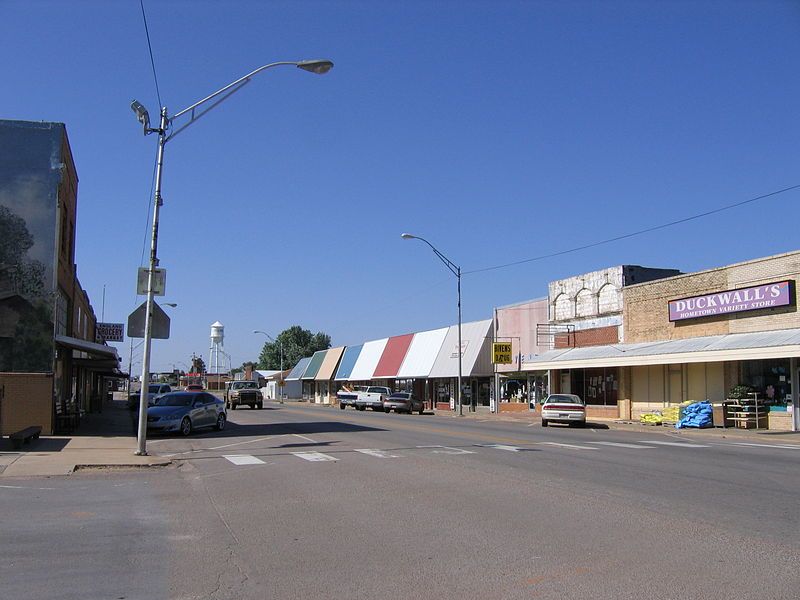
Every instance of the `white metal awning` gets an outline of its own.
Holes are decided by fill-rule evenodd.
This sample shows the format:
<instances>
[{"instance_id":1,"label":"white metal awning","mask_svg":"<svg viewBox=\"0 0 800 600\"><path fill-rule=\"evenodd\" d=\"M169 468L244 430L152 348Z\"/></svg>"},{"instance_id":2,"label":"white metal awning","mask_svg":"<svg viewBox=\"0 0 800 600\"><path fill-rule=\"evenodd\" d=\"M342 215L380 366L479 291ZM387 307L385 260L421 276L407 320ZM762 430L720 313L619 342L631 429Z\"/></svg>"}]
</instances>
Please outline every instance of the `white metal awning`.
<instances>
[{"instance_id":1,"label":"white metal awning","mask_svg":"<svg viewBox=\"0 0 800 600\"><path fill-rule=\"evenodd\" d=\"M559 369L673 364L800 357L800 329L777 330L779 331L731 334L655 342L561 349L549 351L523 363L522 367L524 371Z\"/></svg>"}]
</instances>

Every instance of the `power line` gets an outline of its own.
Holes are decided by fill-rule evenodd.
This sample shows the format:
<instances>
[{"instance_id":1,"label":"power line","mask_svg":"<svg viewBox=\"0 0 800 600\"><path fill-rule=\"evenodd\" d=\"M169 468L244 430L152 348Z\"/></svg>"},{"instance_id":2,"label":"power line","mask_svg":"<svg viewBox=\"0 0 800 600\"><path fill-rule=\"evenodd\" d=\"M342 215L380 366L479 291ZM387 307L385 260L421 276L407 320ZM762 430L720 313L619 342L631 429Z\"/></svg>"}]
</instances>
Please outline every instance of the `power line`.
<instances>
[{"instance_id":1,"label":"power line","mask_svg":"<svg viewBox=\"0 0 800 600\"><path fill-rule=\"evenodd\" d=\"M673 226L732 209L773 196L800 188L800 183L759 196L684 218L665 223L600 241L561 251L504 264L461 272L463 275L472 274L501 269L563 255L591 248L640 235Z\"/></svg>"},{"instance_id":2,"label":"power line","mask_svg":"<svg viewBox=\"0 0 800 600\"><path fill-rule=\"evenodd\" d=\"M163 105L161 99L158 81L156 71L151 43L145 10L143 4L143 0L140 0L140 4L141 8L146 35L152 70L154 78L155 85L159 106L159 110Z\"/></svg>"}]
</instances>

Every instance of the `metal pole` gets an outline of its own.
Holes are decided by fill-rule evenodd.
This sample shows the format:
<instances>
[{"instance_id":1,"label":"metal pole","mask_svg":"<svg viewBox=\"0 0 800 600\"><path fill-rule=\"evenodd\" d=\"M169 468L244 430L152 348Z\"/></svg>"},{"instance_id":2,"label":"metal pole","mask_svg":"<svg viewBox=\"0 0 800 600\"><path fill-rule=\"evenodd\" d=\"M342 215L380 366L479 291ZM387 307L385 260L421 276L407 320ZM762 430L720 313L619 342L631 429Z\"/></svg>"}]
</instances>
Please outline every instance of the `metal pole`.
<instances>
[{"instance_id":1,"label":"metal pole","mask_svg":"<svg viewBox=\"0 0 800 600\"><path fill-rule=\"evenodd\" d=\"M279 391L280 403L283 403L283 393L284 389L283 372L283 348L282 341L279 342L280 350L280 380Z\"/></svg>"},{"instance_id":2,"label":"metal pole","mask_svg":"<svg viewBox=\"0 0 800 600\"><path fill-rule=\"evenodd\" d=\"M463 416L463 407L461 399L462 389L462 344L461 315L461 272L460 267L457 267L458 302L458 385L457 400L459 408L459 416Z\"/></svg>"},{"instance_id":3,"label":"metal pole","mask_svg":"<svg viewBox=\"0 0 800 600\"><path fill-rule=\"evenodd\" d=\"M151 340L154 297L154 291L153 287L155 270L158 264L157 251L158 232L160 207L162 203L161 194L161 185L163 166L163 159L168 121L166 107L162 107L160 120L156 178L155 185L154 206L147 292L142 373L140 392L139 417L136 455L147 455L146 446L147 418Z\"/></svg>"}]
</instances>

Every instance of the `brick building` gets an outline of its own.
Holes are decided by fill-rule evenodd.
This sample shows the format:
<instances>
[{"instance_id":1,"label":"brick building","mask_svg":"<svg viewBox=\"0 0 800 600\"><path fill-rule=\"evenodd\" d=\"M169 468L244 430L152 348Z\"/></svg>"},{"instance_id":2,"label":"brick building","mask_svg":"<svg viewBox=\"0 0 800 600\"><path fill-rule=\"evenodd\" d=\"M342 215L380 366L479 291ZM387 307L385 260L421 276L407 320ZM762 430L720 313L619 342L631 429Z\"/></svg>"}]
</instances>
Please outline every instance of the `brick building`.
<instances>
[{"instance_id":1,"label":"brick building","mask_svg":"<svg viewBox=\"0 0 800 600\"><path fill-rule=\"evenodd\" d=\"M95 342L96 318L87 294L78 280L75 259L75 240L78 180L64 124L0 120L0 428L4 434L31 425L41 425L45 433L51 433L69 415L99 409L106 377L118 375L118 359L116 349Z\"/></svg>"},{"instance_id":2,"label":"brick building","mask_svg":"<svg viewBox=\"0 0 800 600\"><path fill-rule=\"evenodd\" d=\"M769 410L769 427L798 430L798 358L800 354L800 315L797 310L796 290L800 264L800 250L694 273L675 275L623 286L621 290L622 308L619 317L620 342L593 346L567 345L542 354L525 367L551 370L552 391L582 393L575 388L576 372L583 372L583 396L591 403L592 396L611 388L615 399L630 401L630 413L619 416L637 418L641 412L686 401L707 400L717 404L726 401L735 386L747 386Z\"/></svg>"}]
</instances>

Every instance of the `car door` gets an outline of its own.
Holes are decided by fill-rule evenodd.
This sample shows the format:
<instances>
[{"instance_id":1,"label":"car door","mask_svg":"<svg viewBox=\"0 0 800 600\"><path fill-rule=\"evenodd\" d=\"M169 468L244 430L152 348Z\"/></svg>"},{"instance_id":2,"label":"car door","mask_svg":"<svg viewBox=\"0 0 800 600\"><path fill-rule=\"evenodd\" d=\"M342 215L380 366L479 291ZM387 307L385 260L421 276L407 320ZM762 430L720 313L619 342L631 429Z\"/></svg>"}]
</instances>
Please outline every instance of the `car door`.
<instances>
[{"instance_id":1,"label":"car door","mask_svg":"<svg viewBox=\"0 0 800 600\"><path fill-rule=\"evenodd\" d=\"M208 424L208 408L203 398L204 394L196 394L192 401L192 407L190 413L190 417L195 428L207 426Z\"/></svg>"}]
</instances>

